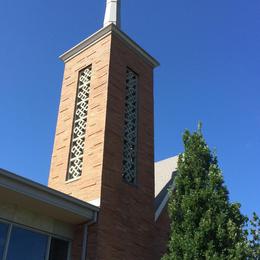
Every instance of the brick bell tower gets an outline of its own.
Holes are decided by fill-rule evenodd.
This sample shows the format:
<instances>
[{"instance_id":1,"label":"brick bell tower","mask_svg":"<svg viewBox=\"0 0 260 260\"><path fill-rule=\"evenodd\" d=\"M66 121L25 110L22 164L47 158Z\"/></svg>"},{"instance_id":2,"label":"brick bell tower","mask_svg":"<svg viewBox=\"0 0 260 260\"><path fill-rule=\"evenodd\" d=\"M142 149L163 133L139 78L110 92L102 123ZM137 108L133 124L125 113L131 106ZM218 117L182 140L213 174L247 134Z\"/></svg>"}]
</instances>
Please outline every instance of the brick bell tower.
<instances>
[{"instance_id":1,"label":"brick bell tower","mask_svg":"<svg viewBox=\"0 0 260 260\"><path fill-rule=\"evenodd\" d=\"M92 243L89 247L89 259L153 259L152 253L154 217L154 127L153 96L153 70L159 63L124 33L120 28L120 0L107 0L104 27L65 53L60 58L65 64L65 68L50 172L49 179L49 187L100 207L98 222L93 229L89 230ZM95 232L95 237L90 232Z\"/></svg>"}]
</instances>

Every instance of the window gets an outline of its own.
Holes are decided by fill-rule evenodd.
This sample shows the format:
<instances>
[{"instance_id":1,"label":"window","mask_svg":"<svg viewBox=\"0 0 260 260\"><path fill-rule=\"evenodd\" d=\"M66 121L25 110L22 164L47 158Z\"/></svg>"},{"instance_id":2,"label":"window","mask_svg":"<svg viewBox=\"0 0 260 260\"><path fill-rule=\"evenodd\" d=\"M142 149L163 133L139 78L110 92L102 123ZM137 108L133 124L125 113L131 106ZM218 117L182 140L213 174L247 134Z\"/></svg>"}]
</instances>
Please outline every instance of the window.
<instances>
[{"instance_id":1,"label":"window","mask_svg":"<svg viewBox=\"0 0 260 260\"><path fill-rule=\"evenodd\" d=\"M17 259L22 260L45 260L46 258L46 253L48 238L48 236L18 227L13 227L10 239L7 257L7 260L13 260Z\"/></svg>"},{"instance_id":2,"label":"window","mask_svg":"<svg viewBox=\"0 0 260 260\"><path fill-rule=\"evenodd\" d=\"M0 260L60 260L66 260L70 259L69 254L70 242L53 236L30 229L19 226L15 224L0 223Z\"/></svg>"},{"instance_id":3,"label":"window","mask_svg":"<svg viewBox=\"0 0 260 260\"><path fill-rule=\"evenodd\" d=\"M60 240L62 239L52 238L51 242L50 251L49 260L67 260L69 244L68 241Z\"/></svg>"},{"instance_id":4,"label":"window","mask_svg":"<svg viewBox=\"0 0 260 260\"><path fill-rule=\"evenodd\" d=\"M4 252L6 241L9 225L8 224L0 223L0 259L2 259Z\"/></svg>"},{"instance_id":5,"label":"window","mask_svg":"<svg viewBox=\"0 0 260 260\"><path fill-rule=\"evenodd\" d=\"M87 118L89 103L90 82L91 80L92 70L91 65L81 71L79 74L78 86L77 93L73 125L72 134L71 146L70 150L68 171L67 176L67 180L75 179L81 176L82 172L83 162L83 158L85 139L86 130Z\"/></svg>"},{"instance_id":6,"label":"window","mask_svg":"<svg viewBox=\"0 0 260 260\"><path fill-rule=\"evenodd\" d=\"M127 69L126 78L126 85L125 108L124 131L123 161L123 171L122 175L124 180L128 183L135 184L136 182L136 165L137 143L137 129L138 111L137 96L138 78L137 74L130 69Z\"/></svg>"}]
</instances>

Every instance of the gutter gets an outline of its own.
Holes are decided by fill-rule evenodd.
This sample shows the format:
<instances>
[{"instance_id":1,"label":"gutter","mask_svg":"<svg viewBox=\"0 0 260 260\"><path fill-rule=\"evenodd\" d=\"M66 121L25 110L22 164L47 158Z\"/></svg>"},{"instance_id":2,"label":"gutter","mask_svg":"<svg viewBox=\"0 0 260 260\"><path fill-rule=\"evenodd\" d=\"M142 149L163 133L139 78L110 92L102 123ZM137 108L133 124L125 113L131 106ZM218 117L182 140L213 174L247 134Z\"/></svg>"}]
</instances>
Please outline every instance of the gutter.
<instances>
[{"instance_id":1,"label":"gutter","mask_svg":"<svg viewBox=\"0 0 260 260\"><path fill-rule=\"evenodd\" d=\"M88 231L89 227L90 226L96 223L97 221L97 213L96 211L93 219L93 220L90 221L83 224L83 236L82 247L81 260L86 260L87 258L88 251L87 250L88 235Z\"/></svg>"}]
</instances>

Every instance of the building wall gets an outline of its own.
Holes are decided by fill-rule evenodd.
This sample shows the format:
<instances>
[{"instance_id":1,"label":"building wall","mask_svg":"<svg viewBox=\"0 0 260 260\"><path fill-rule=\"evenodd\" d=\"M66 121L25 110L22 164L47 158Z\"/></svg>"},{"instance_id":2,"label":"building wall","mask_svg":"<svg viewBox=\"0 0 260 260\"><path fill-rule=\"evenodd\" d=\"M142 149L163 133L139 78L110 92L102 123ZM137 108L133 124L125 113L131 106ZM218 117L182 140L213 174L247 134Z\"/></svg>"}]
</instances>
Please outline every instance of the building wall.
<instances>
[{"instance_id":1,"label":"building wall","mask_svg":"<svg viewBox=\"0 0 260 260\"><path fill-rule=\"evenodd\" d=\"M98 233L98 229L99 225L100 224L96 223L90 226L89 226L88 230L88 234L87 251L87 260L97 260L97 253Z\"/></svg>"},{"instance_id":2,"label":"building wall","mask_svg":"<svg viewBox=\"0 0 260 260\"><path fill-rule=\"evenodd\" d=\"M23 206L17 204L7 203L0 202L0 220L5 221L16 224L33 229L37 231L40 231L66 239L71 241L71 260L81 260L82 255L84 232L84 224L74 225L62 222L46 215L39 214L31 209L26 208ZM97 224L89 226L88 233L88 238L87 240L88 244L87 251L88 249L92 252L89 253L89 258L85 259L95 259L97 243L96 236L97 232Z\"/></svg>"},{"instance_id":3,"label":"building wall","mask_svg":"<svg viewBox=\"0 0 260 260\"><path fill-rule=\"evenodd\" d=\"M8 203L0 202L0 219L2 219L14 223L22 225L42 231L70 239L74 239L74 226L70 224L59 221L46 215L43 215L36 212L29 208L25 208L24 205L20 205L19 203L13 204L15 203Z\"/></svg>"},{"instance_id":4,"label":"building wall","mask_svg":"<svg viewBox=\"0 0 260 260\"><path fill-rule=\"evenodd\" d=\"M108 97L105 139L102 182L101 193L101 207L98 226L97 259L154 259L152 245L153 247L154 207L154 151L153 106L153 68L148 64L122 41L113 34L111 46L111 58L109 74ZM124 107L125 103L126 77L126 70L128 66L139 75L139 102L137 168L137 185L129 185L122 180L123 156Z\"/></svg>"},{"instance_id":5,"label":"building wall","mask_svg":"<svg viewBox=\"0 0 260 260\"><path fill-rule=\"evenodd\" d=\"M154 252L160 247L154 241L157 237L154 219L154 111L153 102L153 67L139 54L123 40L115 34L110 34L74 57L65 64L64 77L51 166L49 181L49 186L60 191L88 202L101 199L98 223L90 226L88 233L88 255L87 259L92 260L96 259L101 260L120 259L129 260L140 259L158 260L159 253ZM79 71L92 64L92 72L89 107L84 154L82 176L77 180L65 182L67 171L77 85ZM138 93L139 104L138 125L137 175L137 185L128 184L122 180L123 164L123 143L126 83L126 71L127 67L139 74ZM77 259L82 249L82 229L78 226L77 237L73 244L73 259Z\"/></svg>"},{"instance_id":6,"label":"building wall","mask_svg":"<svg viewBox=\"0 0 260 260\"><path fill-rule=\"evenodd\" d=\"M170 232L170 218L169 218L167 206L166 206L157 220L155 224L155 236L154 243L155 255L155 259L161 259L161 257L165 254L167 250L167 246Z\"/></svg>"},{"instance_id":7,"label":"building wall","mask_svg":"<svg viewBox=\"0 0 260 260\"><path fill-rule=\"evenodd\" d=\"M71 259L74 260L81 260L82 258L81 259L83 247L84 228L84 225L78 225L76 226L75 227L75 234L74 238L72 242L71 249Z\"/></svg>"},{"instance_id":8,"label":"building wall","mask_svg":"<svg viewBox=\"0 0 260 260\"><path fill-rule=\"evenodd\" d=\"M110 46L111 36L107 36L74 57L65 64L65 68L57 124L48 186L84 201L92 201L100 198L101 186L101 180L103 161L104 139L106 114L107 100L108 75L110 56ZM74 111L79 72L89 65L92 65L92 73L89 102L89 106L83 162L83 167L82 176L78 179L66 182L66 179L70 149Z\"/></svg>"}]
</instances>

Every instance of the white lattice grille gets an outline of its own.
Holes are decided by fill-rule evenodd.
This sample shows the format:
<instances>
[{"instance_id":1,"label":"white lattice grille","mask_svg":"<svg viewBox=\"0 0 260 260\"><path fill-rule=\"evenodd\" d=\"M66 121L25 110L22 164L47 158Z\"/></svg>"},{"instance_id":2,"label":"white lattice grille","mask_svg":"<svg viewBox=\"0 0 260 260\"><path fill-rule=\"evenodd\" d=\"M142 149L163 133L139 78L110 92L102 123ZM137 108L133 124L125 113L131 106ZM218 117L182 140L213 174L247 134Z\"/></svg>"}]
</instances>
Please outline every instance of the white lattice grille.
<instances>
[{"instance_id":1,"label":"white lattice grille","mask_svg":"<svg viewBox=\"0 0 260 260\"><path fill-rule=\"evenodd\" d=\"M79 77L77 93L74 118L72 133L72 139L71 144L69 164L67 178L69 180L80 177L82 173L83 159L84 146L85 140L86 128L88 109L89 98L90 84L92 71L91 67L88 67L80 72Z\"/></svg>"},{"instance_id":2,"label":"white lattice grille","mask_svg":"<svg viewBox=\"0 0 260 260\"><path fill-rule=\"evenodd\" d=\"M137 151L136 153L137 145L137 118L138 114L137 93L138 77L136 73L129 69L127 69L126 82L126 90L125 107L124 136L123 159L123 178L126 182L131 183L136 183L136 157Z\"/></svg>"}]
</instances>

